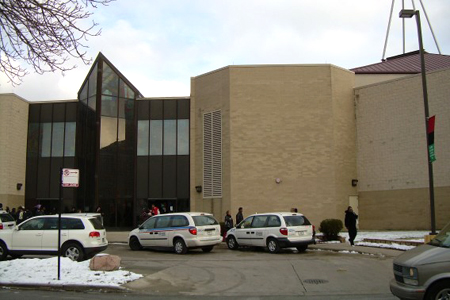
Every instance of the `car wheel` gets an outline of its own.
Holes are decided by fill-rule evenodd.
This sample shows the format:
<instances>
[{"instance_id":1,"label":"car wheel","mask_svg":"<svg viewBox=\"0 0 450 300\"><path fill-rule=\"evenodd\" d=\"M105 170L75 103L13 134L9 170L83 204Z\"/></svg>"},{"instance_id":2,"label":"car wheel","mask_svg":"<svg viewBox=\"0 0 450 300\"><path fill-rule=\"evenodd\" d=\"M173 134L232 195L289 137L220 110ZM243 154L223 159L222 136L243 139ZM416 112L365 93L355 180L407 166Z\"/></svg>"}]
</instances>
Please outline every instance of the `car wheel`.
<instances>
[{"instance_id":1,"label":"car wheel","mask_svg":"<svg viewBox=\"0 0 450 300\"><path fill-rule=\"evenodd\" d=\"M306 246L302 246L296 247L299 253L305 252L308 247L308 245L304 245Z\"/></svg>"},{"instance_id":2,"label":"car wheel","mask_svg":"<svg viewBox=\"0 0 450 300\"><path fill-rule=\"evenodd\" d=\"M270 253L278 253L280 251L280 247L278 241L276 239L272 238L270 238L267 242L267 247Z\"/></svg>"},{"instance_id":3,"label":"car wheel","mask_svg":"<svg viewBox=\"0 0 450 300\"><path fill-rule=\"evenodd\" d=\"M450 280L445 280L437 283L432 286L429 290L426 295L426 300L435 300L446 299L450 299Z\"/></svg>"},{"instance_id":4,"label":"car wheel","mask_svg":"<svg viewBox=\"0 0 450 300\"><path fill-rule=\"evenodd\" d=\"M232 250L236 250L239 246L234 236L233 237L232 235L227 238L227 244L228 248Z\"/></svg>"},{"instance_id":5,"label":"car wheel","mask_svg":"<svg viewBox=\"0 0 450 300\"><path fill-rule=\"evenodd\" d=\"M69 243L63 247L62 255L65 257L67 257L74 261L82 261L84 257L84 253L82 247L75 243Z\"/></svg>"},{"instance_id":6,"label":"car wheel","mask_svg":"<svg viewBox=\"0 0 450 300\"><path fill-rule=\"evenodd\" d=\"M202 250L203 252L208 253L212 251L214 247L212 246L208 246L210 247L203 247Z\"/></svg>"},{"instance_id":7,"label":"car wheel","mask_svg":"<svg viewBox=\"0 0 450 300\"><path fill-rule=\"evenodd\" d=\"M8 251L6 245L2 242L0 242L0 261L1 261L5 260L8 254Z\"/></svg>"},{"instance_id":8,"label":"car wheel","mask_svg":"<svg viewBox=\"0 0 450 300\"><path fill-rule=\"evenodd\" d=\"M187 247L185 243L181 238L177 238L174 242L174 249L175 253L179 254L183 254L187 253Z\"/></svg>"},{"instance_id":9,"label":"car wheel","mask_svg":"<svg viewBox=\"0 0 450 300\"><path fill-rule=\"evenodd\" d=\"M142 245L140 243L138 238L134 236L130 238L129 242L129 246L131 250L135 251L140 250L142 249Z\"/></svg>"}]
</instances>

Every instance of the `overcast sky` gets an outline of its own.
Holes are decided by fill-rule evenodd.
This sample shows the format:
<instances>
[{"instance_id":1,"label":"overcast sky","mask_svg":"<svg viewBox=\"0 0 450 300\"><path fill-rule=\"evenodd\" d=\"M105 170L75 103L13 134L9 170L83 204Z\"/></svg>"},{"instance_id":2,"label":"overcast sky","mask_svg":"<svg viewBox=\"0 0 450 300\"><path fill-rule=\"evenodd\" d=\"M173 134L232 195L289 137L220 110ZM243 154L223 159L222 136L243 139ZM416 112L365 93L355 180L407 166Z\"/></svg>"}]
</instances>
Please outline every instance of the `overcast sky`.
<instances>
[{"instance_id":1,"label":"overcast sky","mask_svg":"<svg viewBox=\"0 0 450 300\"><path fill-rule=\"evenodd\" d=\"M388 0L175 0L118 0L105 7L101 6L95 10L93 18L102 30L101 37L92 38L85 44L89 47L88 54L94 59L100 51L135 85L145 97L190 96L190 78L230 65L275 64L331 64L346 68L352 68L380 62L382 58L392 1ZM0 93L13 92L30 101L74 99L90 68L76 60L77 68L63 75L59 72L41 75L30 73L19 87L11 87L4 75L0 74ZM450 0L422 0L441 49L442 54L450 55L450 17L446 15L450 10ZM403 54L402 21L397 17L403 0L396 0L385 57ZM415 0L415 5L421 12L425 51L438 53L419 0ZM406 52L418 50L416 23L414 19L406 19ZM411 0L404 0L406 8L412 8Z\"/></svg>"}]
</instances>

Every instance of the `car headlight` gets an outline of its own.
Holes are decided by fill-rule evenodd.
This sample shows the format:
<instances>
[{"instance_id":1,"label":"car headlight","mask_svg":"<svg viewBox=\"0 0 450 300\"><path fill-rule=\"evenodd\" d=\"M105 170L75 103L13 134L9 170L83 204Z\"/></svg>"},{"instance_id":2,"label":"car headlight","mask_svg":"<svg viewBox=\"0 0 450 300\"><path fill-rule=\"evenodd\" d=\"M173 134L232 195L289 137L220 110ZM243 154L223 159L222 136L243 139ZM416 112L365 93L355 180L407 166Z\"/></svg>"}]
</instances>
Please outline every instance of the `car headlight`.
<instances>
[{"instance_id":1,"label":"car headlight","mask_svg":"<svg viewBox=\"0 0 450 300\"><path fill-rule=\"evenodd\" d=\"M418 272L417 268L409 267L403 267L402 273L405 285L406 284L418 286Z\"/></svg>"}]
</instances>

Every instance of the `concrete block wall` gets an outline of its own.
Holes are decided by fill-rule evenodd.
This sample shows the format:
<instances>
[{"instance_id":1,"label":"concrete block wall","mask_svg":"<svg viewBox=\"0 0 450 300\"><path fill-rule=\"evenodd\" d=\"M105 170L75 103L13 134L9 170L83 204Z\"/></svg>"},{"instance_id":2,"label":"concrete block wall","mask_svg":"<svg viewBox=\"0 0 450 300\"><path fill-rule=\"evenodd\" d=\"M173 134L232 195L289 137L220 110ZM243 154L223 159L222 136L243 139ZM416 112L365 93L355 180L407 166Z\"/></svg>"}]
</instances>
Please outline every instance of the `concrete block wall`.
<instances>
[{"instance_id":1,"label":"concrete block wall","mask_svg":"<svg viewBox=\"0 0 450 300\"><path fill-rule=\"evenodd\" d=\"M430 229L430 205L428 189L429 183L428 176L424 105L421 78L420 74L354 89L357 117L357 164L360 213L360 226L367 229ZM433 164L436 208L437 226L442 227L449 221L450 203L449 199L450 179L450 112L450 69L427 73L427 82L430 116L436 115L435 148L437 159Z\"/></svg>"},{"instance_id":2,"label":"concrete block wall","mask_svg":"<svg viewBox=\"0 0 450 300\"><path fill-rule=\"evenodd\" d=\"M192 82L191 104L196 120L200 120L201 111L220 107L223 111L223 141L224 195L223 199L203 200L195 194L195 208L216 206L221 201L220 220L228 208L235 215L238 207L244 207L244 216L256 212L279 211L288 211L295 206L308 216L314 224L319 225L320 221L326 218L343 218L343 209L348 203L348 196L356 194L356 189L351 186L351 179L356 177L355 152L347 149L355 149L355 137L353 95L354 73L329 65L276 65L272 66L232 66L194 78ZM196 184L202 176L201 151L201 141L202 133L197 122L194 132L196 149L191 149L197 158L191 165L191 172L195 172ZM278 177L282 182L276 183Z\"/></svg>"},{"instance_id":3,"label":"concrete block wall","mask_svg":"<svg viewBox=\"0 0 450 300\"><path fill-rule=\"evenodd\" d=\"M20 205L24 205L25 190L26 158L28 123L28 118L29 102L14 94L0 94L0 139L1 143L0 152L0 201L4 207L9 206L11 209ZM17 183L22 183L21 189L17 191Z\"/></svg>"}]
</instances>

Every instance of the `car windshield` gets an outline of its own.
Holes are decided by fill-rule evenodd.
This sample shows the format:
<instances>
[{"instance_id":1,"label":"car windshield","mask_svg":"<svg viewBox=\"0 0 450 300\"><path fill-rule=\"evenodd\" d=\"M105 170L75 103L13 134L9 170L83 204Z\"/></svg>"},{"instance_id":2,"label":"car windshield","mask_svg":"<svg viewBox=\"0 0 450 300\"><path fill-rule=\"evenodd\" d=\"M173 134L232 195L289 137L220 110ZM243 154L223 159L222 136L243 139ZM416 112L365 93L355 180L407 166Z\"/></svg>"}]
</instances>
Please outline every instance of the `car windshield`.
<instances>
[{"instance_id":1,"label":"car windshield","mask_svg":"<svg viewBox=\"0 0 450 300\"><path fill-rule=\"evenodd\" d=\"M441 247L450 248L450 223L446 225L439 233L429 244L435 246Z\"/></svg>"},{"instance_id":2,"label":"car windshield","mask_svg":"<svg viewBox=\"0 0 450 300\"><path fill-rule=\"evenodd\" d=\"M213 217L209 215L202 215L200 216L193 216L193 219L196 226L217 225L218 224L217 220Z\"/></svg>"},{"instance_id":3,"label":"car windshield","mask_svg":"<svg viewBox=\"0 0 450 300\"><path fill-rule=\"evenodd\" d=\"M13 217L10 214L6 213L1 213L0 216L0 220L3 222L13 222L15 221Z\"/></svg>"},{"instance_id":4,"label":"car windshield","mask_svg":"<svg viewBox=\"0 0 450 300\"><path fill-rule=\"evenodd\" d=\"M303 216L284 216L284 219L286 223L286 226L290 227L297 226L307 225L311 225L311 224L307 218Z\"/></svg>"}]
</instances>

